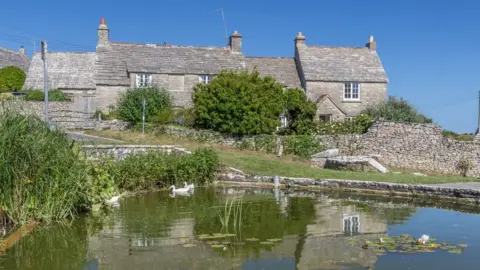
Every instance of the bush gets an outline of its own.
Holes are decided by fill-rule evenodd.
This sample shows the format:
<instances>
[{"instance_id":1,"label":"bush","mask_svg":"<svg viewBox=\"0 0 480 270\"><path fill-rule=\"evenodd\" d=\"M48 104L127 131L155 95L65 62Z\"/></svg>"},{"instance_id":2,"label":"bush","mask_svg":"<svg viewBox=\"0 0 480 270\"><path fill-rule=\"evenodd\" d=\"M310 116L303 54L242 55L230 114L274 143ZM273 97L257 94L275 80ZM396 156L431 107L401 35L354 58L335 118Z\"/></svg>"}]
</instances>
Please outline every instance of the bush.
<instances>
[{"instance_id":1,"label":"bush","mask_svg":"<svg viewBox=\"0 0 480 270\"><path fill-rule=\"evenodd\" d=\"M146 101L145 110L145 121L148 122L152 121L163 109L172 107L172 99L170 95L166 90L153 87L149 87L147 88L134 88L128 89L120 94L117 105L118 111L118 116L123 120L136 123L142 122L143 101L144 97Z\"/></svg>"},{"instance_id":2,"label":"bush","mask_svg":"<svg viewBox=\"0 0 480 270\"><path fill-rule=\"evenodd\" d=\"M65 93L60 90L56 89L48 91L49 95L48 100L51 101L71 101L71 98L66 95ZM28 91L27 91L24 97L24 100L29 101L44 101L45 97L43 91L39 90L30 90Z\"/></svg>"},{"instance_id":3,"label":"bush","mask_svg":"<svg viewBox=\"0 0 480 270\"><path fill-rule=\"evenodd\" d=\"M15 97L10 93L0 93L0 101L2 102L11 100Z\"/></svg>"},{"instance_id":4,"label":"bush","mask_svg":"<svg viewBox=\"0 0 480 270\"><path fill-rule=\"evenodd\" d=\"M5 92L20 91L23 87L26 77L26 73L21 69L17 67L13 66L9 66L1 69L0 70L0 92Z\"/></svg>"},{"instance_id":5,"label":"bush","mask_svg":"<svg viewBox=\"0 0 480 270\"><path fill-rule=\"evenodd\" d=\"M60 131L51 131L39 118L21 115L7 111L1 115L0 120L0 174L0 208L9 219L16 223L24 223L30 220L52 220L73 217L82 206L88 205L88 190L86 181L87 175L85 163L79 159L79 150L74 147L66 134Z\"/></svg>"},{"instance_id":6,"label":"bush","mask_svg":"<svg viewBox=\"0 0 480 270\"><path fill-rule=\"evenodd\" d=\"M261 77L257 71L249 72L222 71L219 75L214 78L209 84L197 84L194 88L193 99L196 115L196 126L200 128L211 129L221 132L236 135L246 135L269 134L274 132L279 124L279 116L284 111L285 99L283 93L283 85L279 84L271 77Z\"/></svg>"},{"instance_id":7,"label":"bush","mask_svg":"<svg viewBox=\"0 0 480 270\"><path fill-rule=\"evenodd\" d=\"M372 124L374 120L369 116L365 114L361 114L349 121L339 121L327 122L319 121L316 125L315 134L320 135L335 135L352 134L356 134L354 133L360 134L365 133Z\"/></svg>"},{"instance_id":8,"label":"bush","mask_svg":"<svg viewBox=\"0 0 480 270\"><path fill-rule=\"evenodd\" d=\"M297 135L295 136L286 136L284 141L285 149L284 147L285 154L293 154L306 159L310 159L311 155L319 152L325 149L322 143L317 140L311 135Z\"/></svg>"},{"instance_id":9,"label":"bush","mask_svg":"<svg viewBox=\"0 0 480 270\"><path fill-rule=\"evenodd\" d=\"M400 122L413 123L433 123L432 119L428 118L417 111L417 109L415 108L405 100L401 98L399 99L392 96L388 98L387 102L377 104L370 107L364 110L361 114L367 114L375 120L380 120Z\"/></svg>"},{"instance_id":10,"label":"bush","mask_svg":"<svg viewBox=\"0 0 480 270\"><path fill-rule=\"evenodd\" d=\"M312 134L314 125L314 119L316 112L316 104L308 99L303 90L299 89L289 89L285 92L286 100L286 114L288 121L288 126L286 130L285 129L286 134L299 134L308 135Z\"/></svg>"},{"instance_id":11,"label":"bush","mask_svg":"<svg viewBox=\"0 0 480 270\"><path fill-rule=\"evenodd\" d=\"M178 187L183 185L184 182L202 184L214 180L219 163L218 155L213 150L207 149L199 149L190 155L178 154L172 153L172 154L156 152L149 152L141 154L127 156L124 160L118 161L113 172L117 184L120 189L133 190L143 190L160 187L165 187L174 184Z\"/></svg>"}]
</instances>

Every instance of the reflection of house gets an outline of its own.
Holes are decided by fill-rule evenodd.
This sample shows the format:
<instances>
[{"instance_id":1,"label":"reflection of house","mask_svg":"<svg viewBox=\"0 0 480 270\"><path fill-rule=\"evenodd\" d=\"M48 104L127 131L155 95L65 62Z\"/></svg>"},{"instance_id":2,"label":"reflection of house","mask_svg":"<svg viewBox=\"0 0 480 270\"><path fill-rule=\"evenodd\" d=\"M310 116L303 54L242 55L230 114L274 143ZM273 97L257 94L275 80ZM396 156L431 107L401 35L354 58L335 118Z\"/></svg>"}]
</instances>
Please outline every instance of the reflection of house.
<instances>
[{"instance_id":1,"label":"reflection of house","mask_svg":"<svg viewBox=\"0 0 480 270\"><path fill-rule=\"evenodd\" d=\"M187 241L184 237L193 238L194 219L189 218L177 220L170 226L168 236L161 238L138 238L127 236L126 232L127 228L120 228L116 227L111 230L103 230L100 237L96 235L90 237L89 246L89 251L90 257L98 258L100 262L100 269L211 269L217 269L221 270L230 269L238 269L239 263L234 259L221 257L208 244L200 244L193 248L185 247L181 245Z\"/></svg>"},{"instance_id":2,"label":"reflection of house","mask_svg":"<svg viewBox=\"0 0 480 270\"><path fill-rule=\"evenodd\" d=\"M317 219L315 224L307 225L307 236L304 241L300 258L297 264L298 269L324 269L339 269L342 265L349 264L355 264L365 266L372 265L376 260L376 253L372 250L365 250L360 248L361 241L353 246L348 240L348 236L356 235L360 240L375 239L387 233L387 225L385 220L380 220L368 214L357 211L354 205L342 206L327 201L323 201L315 205Z\"/></svg>"}]
</instances>

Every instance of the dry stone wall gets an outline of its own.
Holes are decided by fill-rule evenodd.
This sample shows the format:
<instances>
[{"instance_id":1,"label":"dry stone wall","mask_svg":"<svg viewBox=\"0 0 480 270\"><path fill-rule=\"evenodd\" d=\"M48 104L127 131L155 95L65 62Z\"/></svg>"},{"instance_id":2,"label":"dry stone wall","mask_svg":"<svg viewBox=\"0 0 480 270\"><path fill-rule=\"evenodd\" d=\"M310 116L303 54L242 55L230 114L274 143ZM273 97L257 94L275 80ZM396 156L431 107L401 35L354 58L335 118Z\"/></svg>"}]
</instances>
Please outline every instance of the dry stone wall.
<instances>
[{"instance_id":1,"label":"dry stone wall","mask_svg":"<svg viewBox=\"0 0 480 270\"><path fill-rule=\"evenodd\" d=\"M59 128L68 129L94 129L99 130L103 129L122 130L126 129L128 125L127 123L117 120L107 120L101 121L92 118L92 115L81 110L78 103L75 99L71 102L66 102L50 101L48 106L49 108L49 122L56 124ZM19 100L3 102L0 107L0 110L15 110L25 114L29 114L34 115L44 120L44 102Z\"/></svg>"},{"instance_id":2,"label":"dry stone wall","mask_svg":"<svg viewBox=\"0 0 480 270\"><path fill-rule=\"evenodd\" d=\"M350 155L354 154L358 155L377 156L382 164L399 168L415 169L450 174L461 174L459 166L463 159L472 166L467 172L467 176L480 177L480 143L472 141L458 141L447 138L442 135L442 128L433 124L415 124L384 122L375 122L365 134L359 135L329 136L318 136L318 139L322 141L328 148L336 148L340 149L340 155Z\"/></svg>"}]
</instances>

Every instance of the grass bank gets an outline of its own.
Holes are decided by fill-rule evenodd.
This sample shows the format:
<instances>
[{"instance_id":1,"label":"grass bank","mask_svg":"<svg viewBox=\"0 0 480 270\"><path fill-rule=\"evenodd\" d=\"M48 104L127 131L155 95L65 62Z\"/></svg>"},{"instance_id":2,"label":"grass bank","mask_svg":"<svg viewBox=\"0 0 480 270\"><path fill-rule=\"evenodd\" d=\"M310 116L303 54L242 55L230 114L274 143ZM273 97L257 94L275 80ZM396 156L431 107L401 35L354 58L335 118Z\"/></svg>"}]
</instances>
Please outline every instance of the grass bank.
<instances>
[{"instance_id":1,"label":"grass bank","mask_svg":"<svg viewBox=\"0 0 480 270\"><path fill-rule=\"evenodd\" d=\"M148 133L144 135L138 132L105 130L103 131L88 131L87 133L93 135L121 140L129 144L164 145L180 145L190 150L206 147L211 147L218 153L219 159L222 164L240 169L247 173L259 175L275 175L291 177L324 178L374 181L413 184L437 184L442 183L475 182L480 181L478 178L466 178L458 176L439 175L429 176L416 176L407 172L399 174L363 173L311 168L308 162L302 161L297 158L292 156L279 157L254 151L233 149L216 145L209 145L193 141L184 140L167 136L162 134L156 134Z\"/></svg>"}]
</instances>

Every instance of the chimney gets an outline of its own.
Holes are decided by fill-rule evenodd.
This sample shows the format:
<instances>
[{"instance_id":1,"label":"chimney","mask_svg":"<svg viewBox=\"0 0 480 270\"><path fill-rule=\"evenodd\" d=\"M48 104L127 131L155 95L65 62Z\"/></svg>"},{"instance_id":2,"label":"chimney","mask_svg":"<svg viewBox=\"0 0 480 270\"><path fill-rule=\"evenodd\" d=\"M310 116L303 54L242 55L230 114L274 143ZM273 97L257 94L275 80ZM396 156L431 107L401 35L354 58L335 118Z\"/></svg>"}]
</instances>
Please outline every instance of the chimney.
<instances>
[{"instance_id":1,"label":"chimney","mask_svg":"<svg viewBox=\"0 0 480 270\"><path fill-rule=\"evenodd\" d=\"M369 37L369 41L366 45L366 47L370 49L372 51L376 51L376 41L375 43L373 35L370 35Z\"/></svg>"},{"instance_id":2,"label":"chimney","mask_svg":"<svg viewBox=\"0 0 480 270\"><path fill-rule=\"evenodd\" d=\"M232 35L230 36L229 41L229 45L232 52L236 52L241 53L242 51L242 36L237 32L239 31L234 31Z\"/></svg>"},{"instance_id":3,"label":"chimney","mask_svg":"<svg viewBox=\"0 0 480 270\"><path fill-rule=\"evenodd\" d=\"M102 18L100 22L100 24L97 30L98 36L98 45L107 45L109 41L109 29L107 25L106 26L105 18Z\"/></svg>"},{"instance_id":4,"label":"chimney","mask_svg":"<svg viewBox=\"0 0 480 270\"><path fill-rule=\"evenodd\" d=\"M19 50L19 51L22 55L26 55L26 52L24 46L22 45Z\"/></svg>"},{"instance_id":5,"label":"chimney","mask_svg":"<svg viewBox=\"0 0 480 270\"><path fill-rule=\"evenodd\" d=\"M295 44L296 46L300 44L305 44L306 38L302 33L303 32L298 32L296 37L295 38Z\"/></svg>"}]
</instances>

